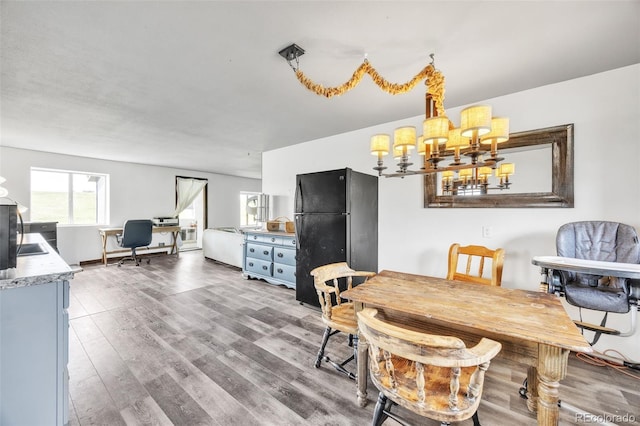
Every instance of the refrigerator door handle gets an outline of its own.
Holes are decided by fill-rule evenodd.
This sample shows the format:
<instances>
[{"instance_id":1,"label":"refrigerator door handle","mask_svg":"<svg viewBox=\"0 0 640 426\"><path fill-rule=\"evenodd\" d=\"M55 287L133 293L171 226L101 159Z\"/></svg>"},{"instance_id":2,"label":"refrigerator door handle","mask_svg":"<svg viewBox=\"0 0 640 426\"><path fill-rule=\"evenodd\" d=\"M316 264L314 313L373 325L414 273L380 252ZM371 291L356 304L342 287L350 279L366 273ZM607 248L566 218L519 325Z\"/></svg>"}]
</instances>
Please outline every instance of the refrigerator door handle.
<instances>
[{"instance_id":1,"label":"refrigerator door handle","mask_svg":"<svg viewBox=\"0 0 640 426\"><path fill-rule=\"evenodd\" d=\"M299 229L301 225L300 215L295 215L295 220L296 222L294 227L295 237L296 247L299 251L300 247L300 234ZM300 225L298 225L298 222L300 222Z\"/></svg>"},{"instance_id":2,"label":"refrigerator door handle","mask_svg":"<svg viewBox=\"0 0 640 426\"><path fill-rule=\"evenodd\" d=\"M301 183L299 180L296 188L295 201L295 208L297 213L302 213L303 211L303 199L302 194Z\"/></svg>"}]
</instances>

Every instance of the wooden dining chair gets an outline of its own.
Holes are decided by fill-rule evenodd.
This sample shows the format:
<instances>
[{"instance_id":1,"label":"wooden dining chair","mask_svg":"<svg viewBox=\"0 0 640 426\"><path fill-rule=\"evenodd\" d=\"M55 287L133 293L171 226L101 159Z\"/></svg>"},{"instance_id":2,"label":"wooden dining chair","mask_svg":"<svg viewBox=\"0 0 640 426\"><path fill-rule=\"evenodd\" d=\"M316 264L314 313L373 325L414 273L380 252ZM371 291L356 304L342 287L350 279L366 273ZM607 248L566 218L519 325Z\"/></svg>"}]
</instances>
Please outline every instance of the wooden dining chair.
<instances>
[{"instance_id":1,"label":"wooden dining chair","mask_svg":"<svg viewBox=\"0 0 640 426\"><path fill-rule=\"evenodd\" d=\"M502 273L505 253L504 249L500 248L493 250L486 247L477 245L461 246L457 243L453 243L449 250L447 279L463 281L495 286L501 286ZM491 273L490 277L485 276L485 261L491 262ZM464 261L464 269L459 270L459 264L461 267ZM466 262L462 258L466 257Z\"/></svg>"},{"instance_id":2,"label":"wooden dining chair","mask_svg":"<svg viewBox=\"0 0 640 426\"><path fill-rule=\"evenodd\" d=\"M472 418L475 426L480 425L477 412L482 393L485 373L491 361L501 350L501 344L483 337L475 347L467 348L462 340L456 337L427 334L404 325L388 321L382 313L372 308L366 308L357 313L359 331L369 344L369 371L372 382L380 390L371 425L379 426L389 417L403 424L408 424L397 413L391 411L395 405L399 405L421 416L438 421L443 425Z\"/></svg>"},{"instance_id":3,"label":"wooden dining chair","mask_svg":"<svg viewBox=\"0 0 640 426\"><path fill-rule=\"evenodd\" d=\"M340 372L355 380L356 375L344 368L345 365L355 359L357 355L357 321L354 309L354 304L341 298L340 293L353 287L355 277L362 277L361 282L377 274L375 272L361 271L356 271L350 268L346 262L339 262L318 267L312 270L311 274L314 278L314 284L319 300L322 312L322 321L326 327L323 336L321 344L315 363L315 367L319 368L323 360L331 365ZM353 354L348 358L340 363L332 361L329 357L324 355L329 338L339 332L348 333L348 343L353 349Z\"/></svg>"}]
</instances>

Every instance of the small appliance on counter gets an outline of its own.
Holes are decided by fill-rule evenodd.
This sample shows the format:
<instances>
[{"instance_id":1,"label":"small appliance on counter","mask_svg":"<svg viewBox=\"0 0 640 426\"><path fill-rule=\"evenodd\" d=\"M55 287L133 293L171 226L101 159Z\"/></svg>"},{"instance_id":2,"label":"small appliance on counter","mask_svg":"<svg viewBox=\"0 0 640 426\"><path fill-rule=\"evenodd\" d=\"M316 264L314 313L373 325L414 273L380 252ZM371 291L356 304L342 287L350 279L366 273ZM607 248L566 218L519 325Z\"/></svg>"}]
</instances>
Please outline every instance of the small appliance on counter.
<instances>
[{"instance_id":1,"label":"small appliance on counter","mask_svg":"<svg viewBox=\"0 0 640 426\"><path fill-rule=\"evenodd\" d=\"M7 204L0 203L0 272L9 269L16 267L18 231L17 210L17 206L15 203Z\"/></svg>"},{"instance_id":2,"label":"small appliance on counter","mask_svg":"<svg viewBox=\"0 0 640 426\"><path fill-rule=\"evenodd\" d=\"M178 226L179 224L179 218L177 217L154 217L152 220L154 226L160 227L165 226Z\"/></svg>"}]
</instances>

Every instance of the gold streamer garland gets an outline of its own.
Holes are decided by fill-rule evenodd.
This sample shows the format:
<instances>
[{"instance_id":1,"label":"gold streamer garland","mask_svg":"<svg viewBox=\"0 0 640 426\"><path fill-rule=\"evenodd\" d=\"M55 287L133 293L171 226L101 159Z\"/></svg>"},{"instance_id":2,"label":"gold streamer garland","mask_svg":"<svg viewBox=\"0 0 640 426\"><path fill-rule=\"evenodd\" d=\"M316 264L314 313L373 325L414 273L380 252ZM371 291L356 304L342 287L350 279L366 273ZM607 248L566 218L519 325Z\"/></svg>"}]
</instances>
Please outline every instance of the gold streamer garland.
<instances>
[{"instance_id":1,"label":"gold streamer garland","mask_svg":"<svg viewBox=\"0 0 640 426\"><path fill-rule=\"evenodd\" d=\"M375 84L388 93L395 95L405 93L413 89L419 81L426 79L427 93L432 95L438 115L444 115L444 85L445 81L444 77L440 71L436 70L433 64L429 64L409 81L403 84L392 83L383 78L366 59L356 70L348 81L339 86L325 88L323 85L312 82L299 68L295 72L296 76L301 83L308 89L319 95L329 98L341 95L357 86L363 78L365 74L369 74Z\"/></svg>"}]
</instances>

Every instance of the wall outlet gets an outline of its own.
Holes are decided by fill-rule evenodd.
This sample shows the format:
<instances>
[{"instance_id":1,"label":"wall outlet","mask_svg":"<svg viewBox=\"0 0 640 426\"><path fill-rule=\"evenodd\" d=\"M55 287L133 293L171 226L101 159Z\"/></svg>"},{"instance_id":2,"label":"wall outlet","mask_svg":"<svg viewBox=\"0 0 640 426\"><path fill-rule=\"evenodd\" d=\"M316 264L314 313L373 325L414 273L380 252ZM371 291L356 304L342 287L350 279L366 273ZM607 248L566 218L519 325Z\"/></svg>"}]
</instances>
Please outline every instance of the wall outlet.
<instances>
[{"instance_id":1,"label":"wall outlet","mask_svg":"<svg viewBox=\"0 0 640 426\"><path fill-rule=\"evenodd\" d=\"M491 226L482 226L482 237L485 238L492 238L493 234L493 230Z\"/></svg>"},{"instance_id":2,"label":"wall outlet","mask_svg":"<svg viewBox=\"0 0 640 426\"><path fill-rule=\"evenodd\" d=\"M159 246L162 247L166 246L165 245L165 242L159 242Z\"/></svg>"}]
</instances>

